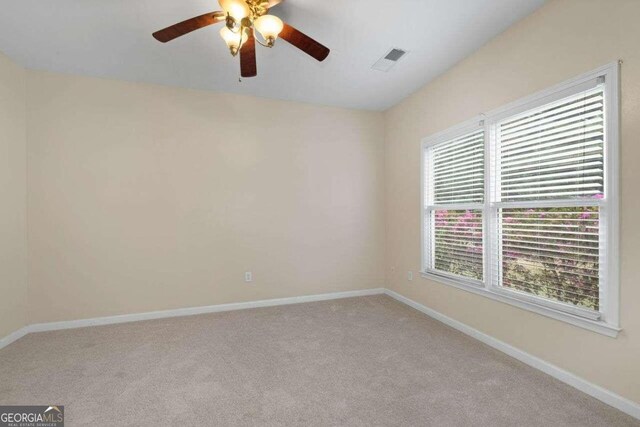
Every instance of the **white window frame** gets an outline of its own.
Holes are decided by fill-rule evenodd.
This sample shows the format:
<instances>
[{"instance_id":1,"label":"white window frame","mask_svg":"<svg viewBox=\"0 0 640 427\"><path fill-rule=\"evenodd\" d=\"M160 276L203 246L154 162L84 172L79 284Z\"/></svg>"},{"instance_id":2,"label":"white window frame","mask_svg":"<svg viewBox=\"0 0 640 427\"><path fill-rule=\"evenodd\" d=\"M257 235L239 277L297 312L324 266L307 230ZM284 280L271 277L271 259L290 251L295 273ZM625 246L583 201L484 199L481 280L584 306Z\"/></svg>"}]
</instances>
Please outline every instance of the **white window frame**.
<instances>
[{"instance_id":1,"label":"white window frame","mask_svg":"<svg viewBox=\"0 0 640 427\"><path fill-rule=\"evenodd\" d=\"M615 62L514 102L422 140L420 156L421 160L421 247L422 277L442 283L565 322L615 338L620 331L619 318L619 137L620 133L619 108L620 99L619 86L619 63ZM604 256L600 259L603 271L600 312L596 313L567 304L503 289L492 278L500 276L492 273L493 266L498 264L492 259L494 245L498 244L496 213L502 204L494 201L494 185L492 181L490 171L496 158L496 125L502 120L575 94L597 78L604 78L605 104L605 144L604 149L605 165L605 199L599 204L603 207L600 220L601 233L604 237ZM431 244L425 227L428 210L434 208L426 204L426 175L425 154L429 147L464 135L484 127L485 137L485 198L483 210L483 247L484 263L483 282L471 280L430 269L427 260L429 253L427 246ZM588 205L586 201L577 201L577 205ZM554 203L546 201L540 204L546 206ZM528 208L537 202L526 202ZM513 203L505 203L505 207L513 207ZM455 209L465 209L462 204ZM567 201L557 203L565 206Z\"/></svg>"}]
</instances>

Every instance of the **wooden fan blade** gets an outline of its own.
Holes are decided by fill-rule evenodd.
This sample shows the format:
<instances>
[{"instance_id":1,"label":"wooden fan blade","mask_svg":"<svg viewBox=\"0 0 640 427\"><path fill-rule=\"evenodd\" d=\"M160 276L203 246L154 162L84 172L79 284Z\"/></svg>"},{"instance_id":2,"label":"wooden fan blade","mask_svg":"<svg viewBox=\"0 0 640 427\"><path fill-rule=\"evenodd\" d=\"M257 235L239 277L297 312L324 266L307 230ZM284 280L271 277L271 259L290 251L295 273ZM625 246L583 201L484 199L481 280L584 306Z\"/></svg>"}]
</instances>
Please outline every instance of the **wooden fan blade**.
<instances>
[{"instance_id":1,"label":"wooden fan blade","mask_svg":"<svg viewBox=\"0 0 640 427\"><path fill-rule=\"evenodd\" d=\"M225 20L225 13L217 11L204 14L184 21L153 33L153 37L159 41L165 43L186 34L199 29Z\"/></svg>"},{"instance_id":2,"label":"wooden fan blade","mask_svg":"<svg viewBox=\"0 0 640 427\"><path fill-rule=\"evenodd\" d=\"M240 56L241 76L246 78L250 77L254 77L257 75L256 52L256 43L253 31L251 31L249 37L242 47L240 51Z\"/></svg>"},{"instance_id":3,"label":"wooden fan blade","mask_svg":"<svg viewBox=\"0 0 640 427\"><path fill-rule=\"evenodd\" d=\"M268 9L270 9L275 6L279 4L285 0L269 0Z\"/></svg>"},{"instance_id":4,"label":"wooden fan blade","mask_svg":"<svg viewBox=\"0 0 640 427\"><path fill-rule=\"evenodd\" d=\"M330 50L310 37L299 31L288 24L284 24L284 28L278 36L288 42L319 61L326 59L330 52Z\"/></svg>"}]
</instances>

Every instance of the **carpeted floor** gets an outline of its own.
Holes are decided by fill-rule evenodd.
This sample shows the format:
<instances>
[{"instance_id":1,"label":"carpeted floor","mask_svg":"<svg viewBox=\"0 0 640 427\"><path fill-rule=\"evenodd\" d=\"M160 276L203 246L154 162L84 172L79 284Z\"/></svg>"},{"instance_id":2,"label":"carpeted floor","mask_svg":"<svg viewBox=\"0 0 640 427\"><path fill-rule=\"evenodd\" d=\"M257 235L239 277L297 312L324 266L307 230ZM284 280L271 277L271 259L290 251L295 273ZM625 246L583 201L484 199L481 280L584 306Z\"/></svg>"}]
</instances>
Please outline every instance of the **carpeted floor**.
<instances>
[{"instance_id":1,"label":"carpeted floor","mask_svg":"<svg viewBox=\"0 0 640 427\"><path fill-rule=\"evenodd\" d=\"M640 426L640 422L560 382L387 297L373 296L304 304L33 334L0 351L0 404L64 404L68 426L85 425L339 425L362 426L380 425L491 426Z\"/></svg>"}]
</instances>

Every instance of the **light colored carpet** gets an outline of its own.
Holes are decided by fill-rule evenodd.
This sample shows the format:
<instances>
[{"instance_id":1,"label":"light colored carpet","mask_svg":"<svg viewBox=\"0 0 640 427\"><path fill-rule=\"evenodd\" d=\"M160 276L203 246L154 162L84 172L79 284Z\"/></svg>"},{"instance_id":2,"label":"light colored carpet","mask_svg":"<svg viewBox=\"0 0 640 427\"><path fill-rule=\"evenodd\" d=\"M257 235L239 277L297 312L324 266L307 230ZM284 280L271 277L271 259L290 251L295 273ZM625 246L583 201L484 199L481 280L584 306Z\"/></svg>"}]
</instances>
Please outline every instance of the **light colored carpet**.
<instances>
[{"instance_id":1,"label":"light colored carpet","mask_svg":"<svg viewBox=\"0 0 640 427\"><path fill-rule=\"evenodd\" d=\"M534 425L545 426L639 426L640 422L560 382L385 296L374 296L304 304L33 334L0 351L0 404L64 404L68 425L342 425L365 426L377 425L492 426Z\"/></svg>"}]
</instances>

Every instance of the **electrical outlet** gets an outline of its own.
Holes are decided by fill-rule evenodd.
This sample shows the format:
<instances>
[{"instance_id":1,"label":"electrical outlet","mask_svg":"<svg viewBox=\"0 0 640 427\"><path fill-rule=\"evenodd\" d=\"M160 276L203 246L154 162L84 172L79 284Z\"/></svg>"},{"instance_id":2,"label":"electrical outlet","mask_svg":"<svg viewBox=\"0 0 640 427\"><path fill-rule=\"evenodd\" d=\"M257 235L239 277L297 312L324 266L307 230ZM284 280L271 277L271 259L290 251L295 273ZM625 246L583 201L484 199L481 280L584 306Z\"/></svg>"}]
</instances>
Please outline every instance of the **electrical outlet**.
<instances>
[{"instance_id":1,"label":"electrical outlet","mask_svg":"<svg viewBox=\"0 0 640 427\"><path fill-rule=\"evenodd\" d=\"M248 271L249 272L245 272L245 282L252 282L253 278L252 276L252 272Z\"/></svg>"},{"instance_id":2,"label":"electrical outlet","mask_svg":"<svg viewBox=\"0 0 640 427\"><path fill-rule=\"evenodd\" d=\"M413 279L413 273L412 271L408 271L408 273L407 277L409 281L412 281Z\"/></svg>"}]
</instances>

